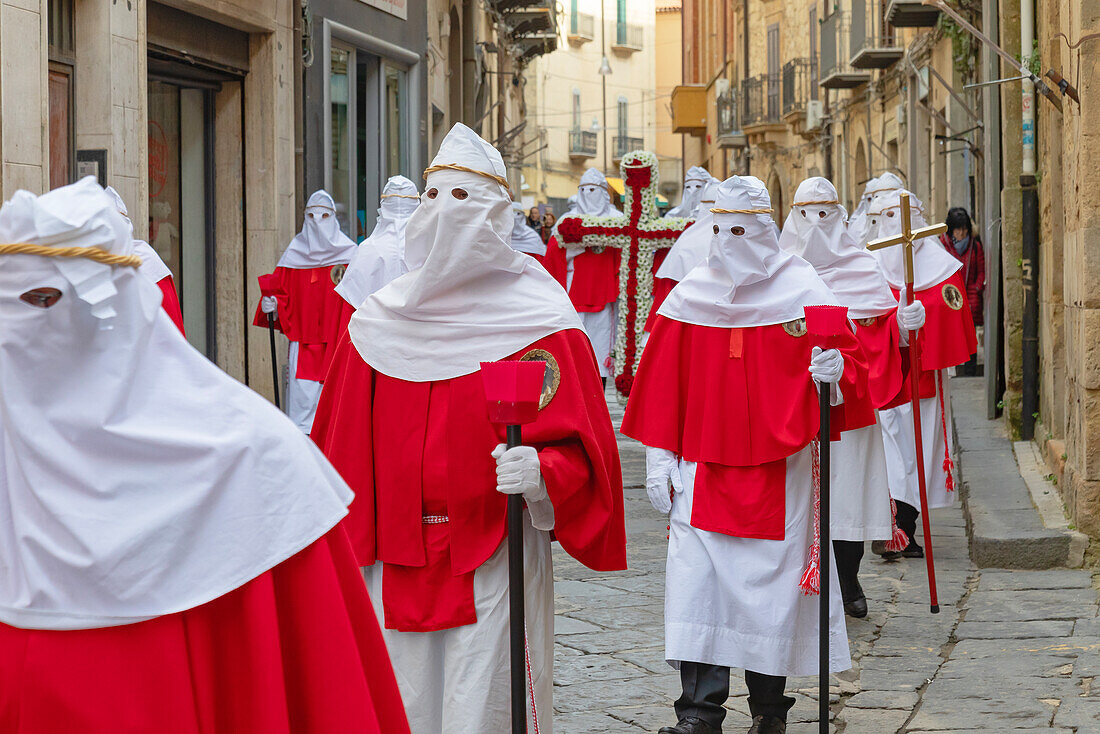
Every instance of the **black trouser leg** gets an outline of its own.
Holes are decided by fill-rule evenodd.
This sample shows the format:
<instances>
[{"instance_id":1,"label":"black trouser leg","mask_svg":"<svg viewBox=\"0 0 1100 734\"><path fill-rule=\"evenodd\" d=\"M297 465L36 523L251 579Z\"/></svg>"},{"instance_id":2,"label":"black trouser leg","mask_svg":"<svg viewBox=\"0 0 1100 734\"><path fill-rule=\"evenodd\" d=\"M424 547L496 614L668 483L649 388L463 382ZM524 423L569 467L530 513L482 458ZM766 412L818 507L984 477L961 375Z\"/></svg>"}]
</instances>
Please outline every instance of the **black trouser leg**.
<instances>
[{"instance_id":1,"label":"black trouser leg","mask_svg":"<svg viewBox=\"0 0 1100 734\"><path fill-rule=\"evenodd\" d=\"M864 596L858 580L858 575L861 561L864 554L864 541L852 541L834 540L833 545L839 584L841 588L843 601L847 603L858 599Z\"/></svg>"},{"instance_id":2,"label":"black trouser leg","mask_svg":"<svg viewBox=\"0 0 1100 734\"><path fill-rule=\"evenodd\" d=\"M919 515L918 509L909 504L896 499L896 523L908 536L911 542L915 542L916 521Z\"/></svg>"},{"instance_id":3,"label":"black trouser leg","mask_svg":"<svg viewBox=\"0 0 1100 734\"><path fill-rule=\"evenodd\" d=\"M726 713L723 706L729 695L730 667L685 661L680 663L680 670L683 694L674 704L676 714L679 720L694 717L702 720L716 729L720 729Z\"/></svg>"},{"instance_id":4,"label":"black trouser leg","mask_svg":"<svg viewBox=\"0 0 1100 734\"><path fill-rule=\"evenodd\" d=\"M786 722L788 710L795 704L795 698L784 695L786 676L773 676L745 670L745 678L749 693L748 701L751 715L754 717L762 715L776 717Z\"/></svg>"}]
</instances>

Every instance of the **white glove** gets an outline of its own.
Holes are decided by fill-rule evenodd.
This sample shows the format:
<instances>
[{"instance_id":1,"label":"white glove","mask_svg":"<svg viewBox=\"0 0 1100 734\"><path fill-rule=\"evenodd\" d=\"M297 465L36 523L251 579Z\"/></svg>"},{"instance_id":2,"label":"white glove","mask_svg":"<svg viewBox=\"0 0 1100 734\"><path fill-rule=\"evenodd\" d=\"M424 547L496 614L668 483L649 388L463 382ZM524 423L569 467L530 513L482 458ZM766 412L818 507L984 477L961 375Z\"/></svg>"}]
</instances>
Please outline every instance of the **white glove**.
<instances>
[{"instance_id":1,"label":"white glove","mask_svg":"<svg viewBox=\"0 0 1100 734\"><path fill-rule=\"evenodd\" d=\"M646 447L646 466L647 470L646 487L649 498L655 510L663 514L668 514L672 507L672 501L669 490L670 481L674 491L678 493L683 492L684 488L678 462L675 455L666 449Z\"/></svg>"},{"instance_id":2,"label":"white glove","mask_svg":"<svg viewBox=\"0 0 1100 734\"><path fill-rule=\"evenodd\" d=\"M897 313L897 319L902 331L915 331L923 327L926 321L926 311L924 305L919 300L909 305L899 306Z\"/></svg>"},{"instance_id":3,"label":"white glove","mask_svg":"<svg viewBox=\"0 0 1100 734\"><path fill-rule=\"evenodd\" d=\"M508 450L505 444L498 444L491 454L497 462L497 491L504 494L522 494L528 502L536 502L547 498L547 492L541 476L541 467L537 450L533 447L523 445Z\"/></svg>"},{"instance_id":4,"label":"white glove","mask_svg":"<svg viewBox=\"0 0 1100 734\"><path fill-rule=\"evenodd\" d=\"M812 354L809 371L815 381L819 383L834 384L838 383L843 375L844 367L843 357L837 349L823 350L815 345L812 350Z\"/></svg>"},{"instance_id":5,"label":"white glove","mask_svg":"<svg viewBox=\"0 0 1100 734\"><path fill-rule=\"evenodd\" d=\"M271 296L263 296L260 305L261 311L265 314L275 314L277 310L277 301L275 297Z\"/></svg>"}]
</instances>

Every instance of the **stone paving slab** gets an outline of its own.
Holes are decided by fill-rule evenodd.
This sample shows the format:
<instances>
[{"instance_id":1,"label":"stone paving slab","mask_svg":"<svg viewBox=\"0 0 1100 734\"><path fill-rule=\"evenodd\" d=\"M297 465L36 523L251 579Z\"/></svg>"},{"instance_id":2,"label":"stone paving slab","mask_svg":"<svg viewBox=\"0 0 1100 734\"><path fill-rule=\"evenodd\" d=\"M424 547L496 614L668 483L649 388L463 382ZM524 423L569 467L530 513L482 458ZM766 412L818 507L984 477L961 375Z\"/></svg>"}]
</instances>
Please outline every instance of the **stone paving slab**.
<instances>
[{"instance_id":1,"label":"stone paving slab","mask_svg":"<svg viewBox=\"0 0 1100 734\"><path fill-rule=\"evenodd\" d=\"M884 561L867 551L861 577L871 608L867 620L847 619L854 669L833 676L830 699L834 718L830 731L840 734L1005 734L1100 734L1100 609L1089 571L1079 570L1012 571L976 568L970 561L965 517L959 506L931 512L941 614L929 615L925 566L923 560ZM663 602L667 519L651 509L644 488L644 449L622 437L630 570L608 574L591 572L555 548L556 604L555 734L653 733L675 722L672 703L679 694L679 674L664 661ZM796 697L787 734L817 734L816 678L789 680L788 692ZM734 671L724 732L746 732L750 723L743 675ZM997 448L1005 440L985 425L983 419L969 421L971 455ZM978 465L963 454L963 471ZM611 404L613 419L621 420L621 407Z\"/></svg>"}]
</instances>

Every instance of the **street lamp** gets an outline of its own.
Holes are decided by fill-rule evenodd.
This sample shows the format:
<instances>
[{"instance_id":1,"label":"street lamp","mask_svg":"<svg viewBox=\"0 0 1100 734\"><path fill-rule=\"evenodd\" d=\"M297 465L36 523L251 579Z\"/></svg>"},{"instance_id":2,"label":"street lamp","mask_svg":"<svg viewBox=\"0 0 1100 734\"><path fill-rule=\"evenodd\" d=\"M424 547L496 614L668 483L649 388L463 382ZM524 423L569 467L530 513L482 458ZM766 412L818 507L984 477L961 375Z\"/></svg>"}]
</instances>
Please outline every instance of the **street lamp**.
<instances>
[{"instance_id":1,"label":"street lamp","mask_svg":"<svg viewBox=\"0 0 1100 734\"><path fill-rule=\"evenodd\" d=\"M606 3L601 0L601 63L598 73L601 77L603 120L603 168L605 175L609 172L608 159L607 128L607 114L606 85L607 79L612 73L606 51L606 19L605 15Z\"/></svg>"}]
</instances>

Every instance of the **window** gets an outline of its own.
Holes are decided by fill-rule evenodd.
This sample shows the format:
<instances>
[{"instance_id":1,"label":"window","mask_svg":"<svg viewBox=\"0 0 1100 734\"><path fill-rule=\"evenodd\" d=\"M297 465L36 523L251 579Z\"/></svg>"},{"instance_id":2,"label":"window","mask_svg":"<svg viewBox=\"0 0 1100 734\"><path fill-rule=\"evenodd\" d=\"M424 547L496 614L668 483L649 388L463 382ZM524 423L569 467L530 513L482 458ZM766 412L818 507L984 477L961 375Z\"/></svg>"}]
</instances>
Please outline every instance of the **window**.
<instances>
[{"instance_id":1,"label":"window","mask_svg":"<svg viewBox=\"0 0 1100 734\"><path fill-rule=\"evenodd\" d=\"M73 8L73 0L49 0L47 23L49 66L48 70L49 138L49 177L51 189L71 183L75 162L73 83L75 56Z\"/></svg>"},{"instance_id":2,"label":"window","mask_svg":"<svg viewBox=\"0 0 1100 734\"><path fill-rule=\"evenodd\" d=\"M628 135L628 99L624 96L620 96L617 103L618 119L618 135L621 140L625 141Z\"/></svg>"},{"instance_id":3,"label":"window","mask_svg":"<svg viewBox=\"0 0 1100 734\"><path fill-rule=\"evenodd\" d=\"M810 100L818 100L818 32L819 34L817 15L817 9L815 5L809 9L810 43Z\"/></svg>"},{"instance_id":4,"label":"window","mask_svg":"<svg viewBox=\"0 0 1100 734\"><path fill-rule=\"evenodd\" d=\"M617 0L616 28L617 32L616 36L618 45L626 45L628 41L627 34L626 0Z\"/></svg>"},{"instance_id":5,"label":"window","mask_svg":"<svg viewBox=\"0 0 1100 734\"><path fill-rule=\"evenodd\" d=\"M575 36L578 32L578 0L571 0L570 11L570 33Z\"/></svg>"},{"instance_id":6,"label":"window","mask_svg":"<svg viewBox=\"0 0 1100 734\"><path fill-rule=\"evenodd\" d=\"M779 119L780 72L779 49L779 24L773 24L767 28L767 78L768 120L775 120Z\"/></svg>"},{"instance_id":7,"label":"window","mask_svg":"<svg viewBox=\"0 0 1100 734\"><path fill-rule=\"evenodd\" d=\"M579 88L573 88L572 93L572 128L576 130L580 128L581 122L581 107L580 92Z\"/></svg>"}]
</instances>

